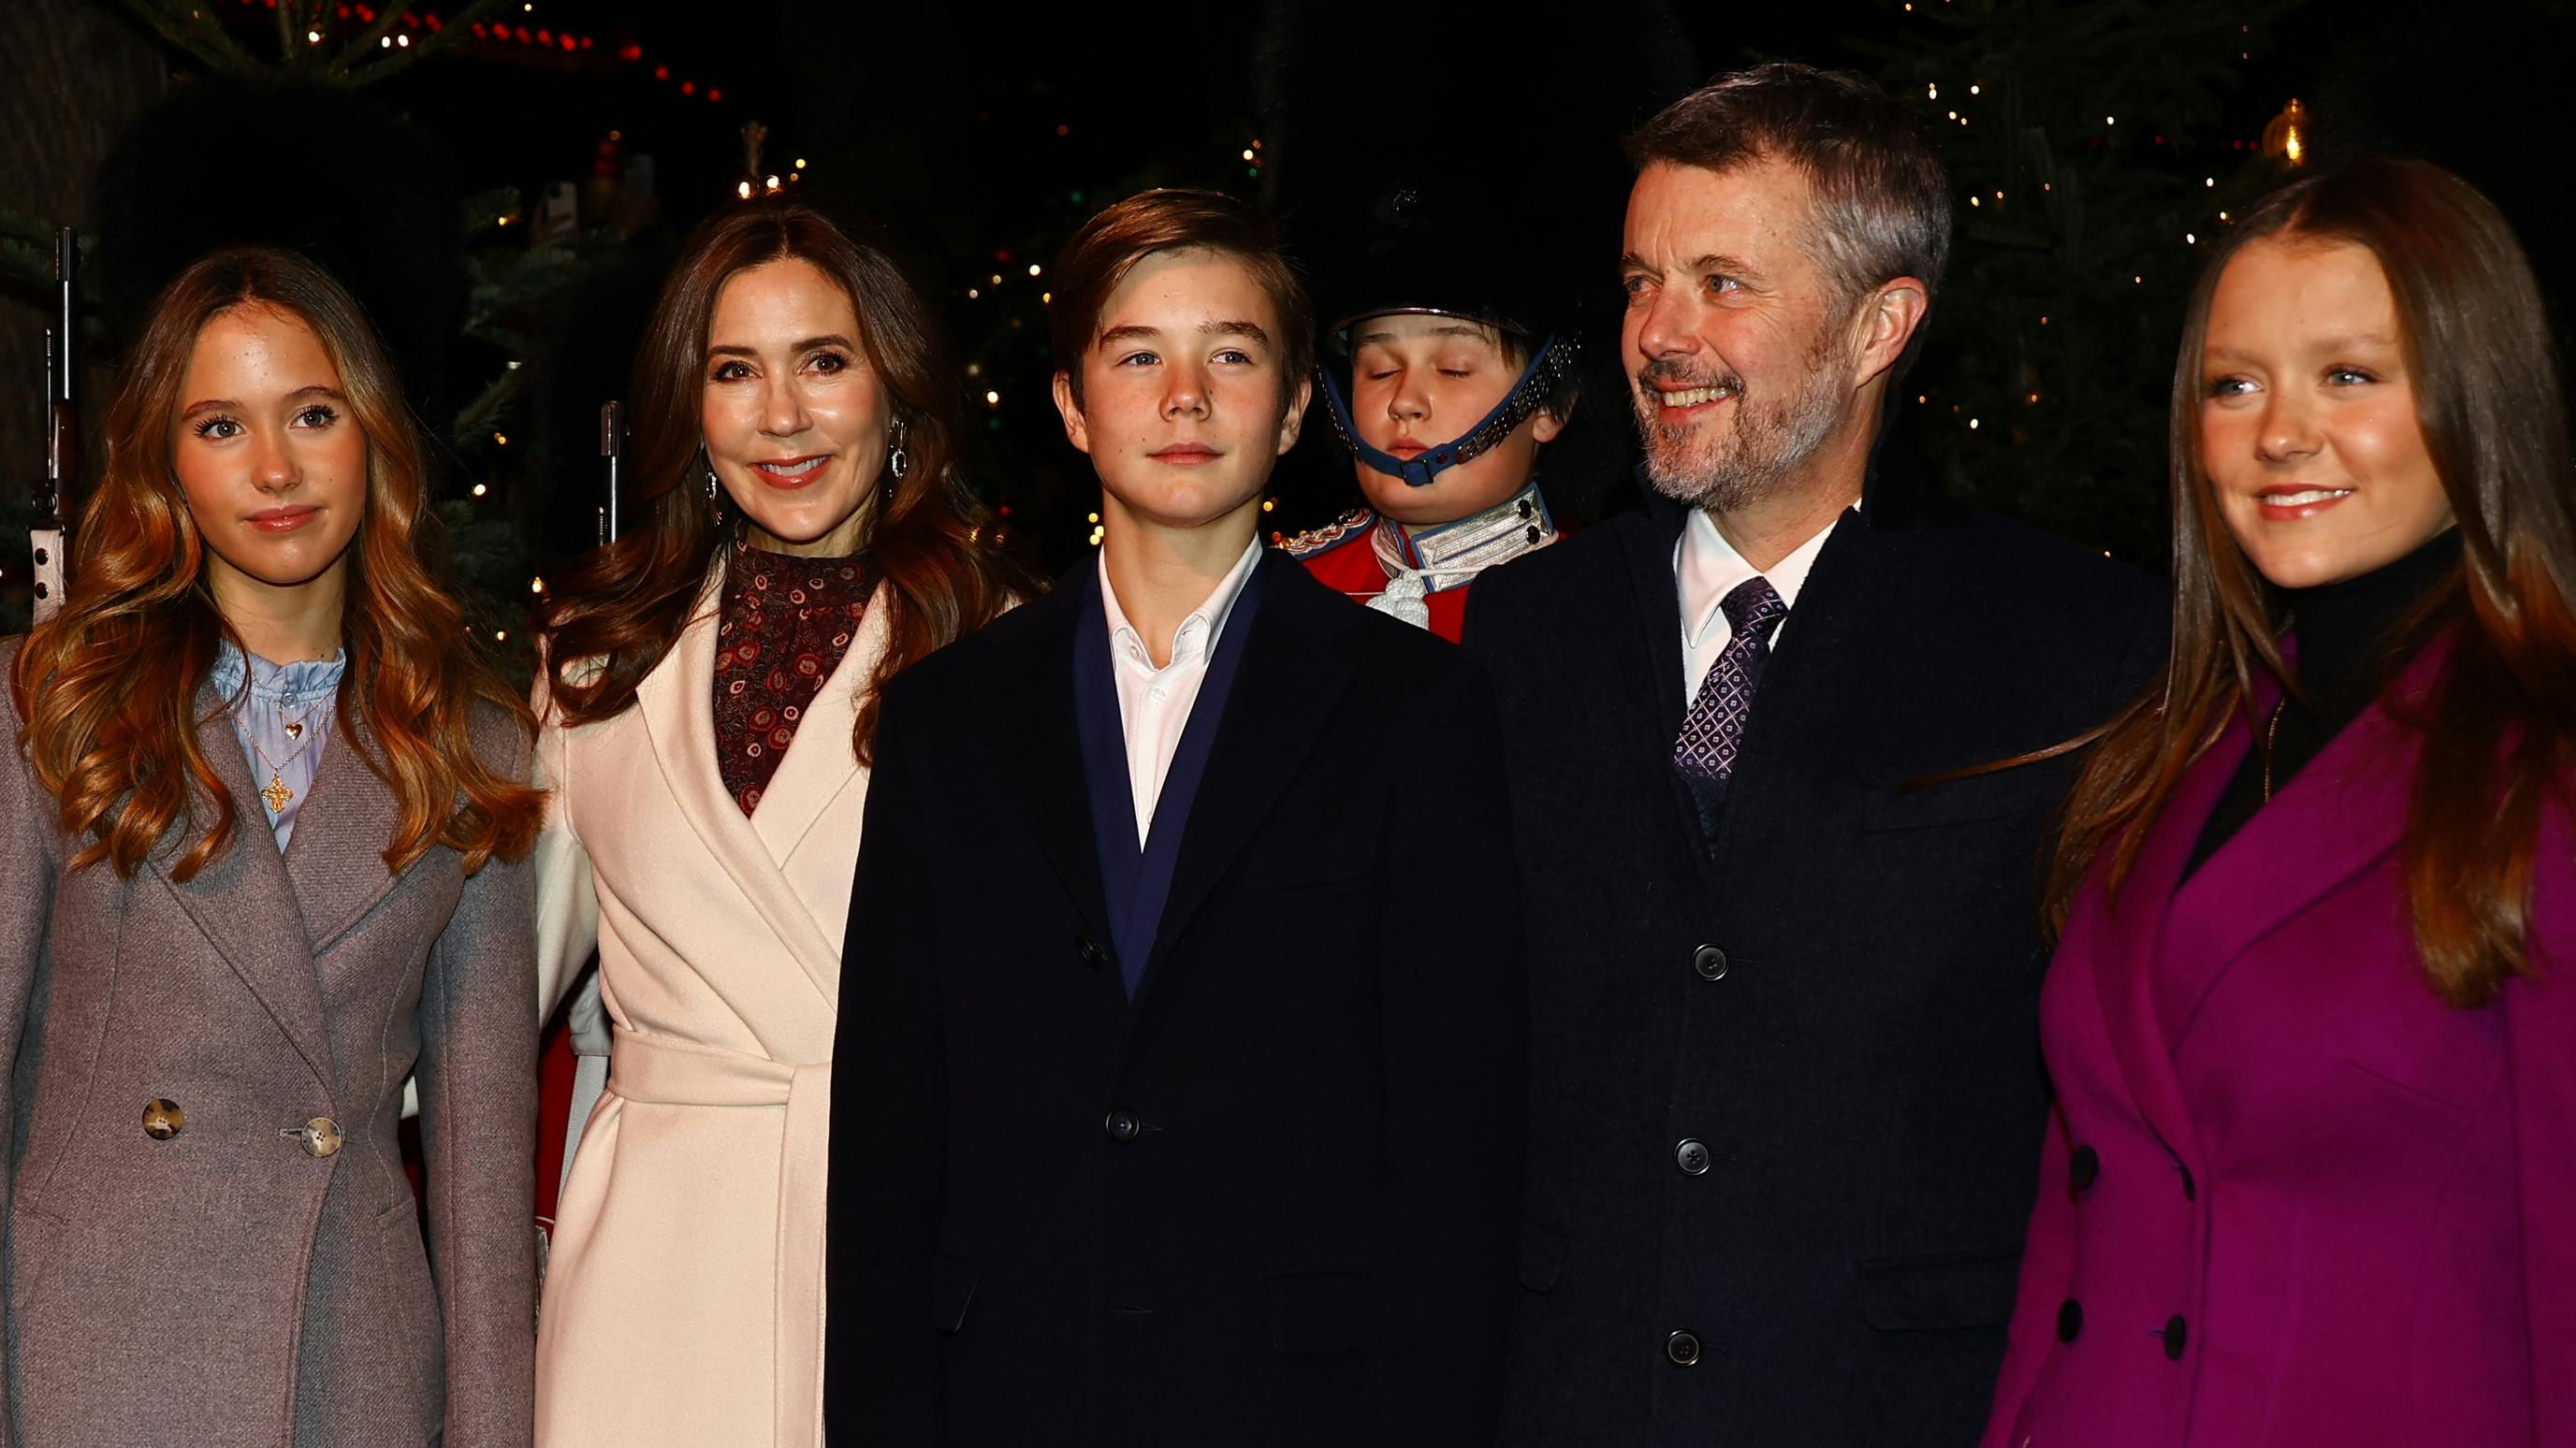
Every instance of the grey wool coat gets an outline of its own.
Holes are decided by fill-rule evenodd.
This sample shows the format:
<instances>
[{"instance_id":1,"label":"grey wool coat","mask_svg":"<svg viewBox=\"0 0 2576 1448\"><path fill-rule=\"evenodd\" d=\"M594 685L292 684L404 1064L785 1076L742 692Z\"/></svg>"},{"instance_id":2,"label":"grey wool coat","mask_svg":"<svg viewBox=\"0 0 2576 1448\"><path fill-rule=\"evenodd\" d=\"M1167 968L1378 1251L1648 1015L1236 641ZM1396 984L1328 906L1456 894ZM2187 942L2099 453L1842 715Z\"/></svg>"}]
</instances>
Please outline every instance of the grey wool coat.
<instances>
[{"instance_id":1,"label":"grey wool coat","mask_svg":"<svg viewBox=\"0 0 2576 1448\"><path fill-rule=\"evenodd\" d=\"M363 738L335 728L286 852L274 847L232 722L209 687L199 744L241 810L232 845L185 884L168 872L190 840L178 831L128 880L104 864L66 868L79 843L56 830L56 799L33 778L14 708L0 770L0 1149L7 1377L0 1387L0 1448L523 1448L532 1442L534 1245L530 1223L536 1054L530 882L523 867L495 860L467 879L457 852L439 846L395 877L381 859L395 820L395 798L361 758ZM418 1072L428 1240L401 1163L397 1138L405 1077ZM475 730L484 758L524 778L527 746L496 710ZM318 1117L338 1127L338 1149L316 1156L304 1129ZM0 693L18 644L0 642Z\"/></svg>"}]
</instances>

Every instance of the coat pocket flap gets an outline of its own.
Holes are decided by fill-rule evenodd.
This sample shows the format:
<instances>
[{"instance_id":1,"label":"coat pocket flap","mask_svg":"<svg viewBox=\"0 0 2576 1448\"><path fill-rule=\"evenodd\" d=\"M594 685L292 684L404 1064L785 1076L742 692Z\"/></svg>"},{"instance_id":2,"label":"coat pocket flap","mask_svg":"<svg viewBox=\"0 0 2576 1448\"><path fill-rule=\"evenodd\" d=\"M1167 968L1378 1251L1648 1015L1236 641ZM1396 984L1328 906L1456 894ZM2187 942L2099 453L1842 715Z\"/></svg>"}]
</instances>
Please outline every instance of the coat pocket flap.
<instances>
[{"instance_id":1,"label":"coat pocket flap","mask_svg":"<svg viewBox=\"0 0 2576 1448\"><path fill-rule=\"evenodd\" d=\"M960 1332L980 1279L981 1266L970 1259L941 1252L934 1257L931 1276L931 1307L932 1325L939 1333L952 1335Z\"/></svg>"},{"instance_id":2,"label":"coat pocket flap","mask_svg":"<svg viewBox=\"0 0 2576 1448\"><path fill-rule=\"evenodd\" d=\"M1862 1260L1855 1266L1865 1318L1875 1328L1891 1331L1999 1327L2008 1322L2015 1306L2020 1249L1951 1253Z\"/></svg>"},{"instance_id":3,"label":"coat pocket flap","mask_svg":"<svg viewBox=\"0 0 2576 1448\"><path fill-rule=\"evenodd\" d=\"M1266 1281L1270 1333L1273 1347L1281 1353L1327 1353L1364 1351L1368 1346L1376 1277L1374 1272L1320 1271L1272 1275Z\"/></svg>"}]
</instances>

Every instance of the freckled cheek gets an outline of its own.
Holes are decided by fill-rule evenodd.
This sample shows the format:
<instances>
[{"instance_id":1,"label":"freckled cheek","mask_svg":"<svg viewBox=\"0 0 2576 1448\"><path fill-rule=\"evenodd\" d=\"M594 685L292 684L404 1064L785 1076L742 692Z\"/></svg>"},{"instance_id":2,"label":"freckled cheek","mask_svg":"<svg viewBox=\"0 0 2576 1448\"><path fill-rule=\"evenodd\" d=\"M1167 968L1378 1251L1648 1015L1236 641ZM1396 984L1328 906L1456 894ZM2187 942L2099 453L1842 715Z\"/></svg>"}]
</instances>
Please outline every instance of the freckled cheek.
<instances>
[{"instance_id":1,"label":"freckled cheek","mask_svg":"<svg viewBox=\"0 0 2576 1448\"><path fill-rule=\"evenodd\" d=\"M318 441L305 467L306 477L329 492L333 503L346 506L363 502L367 488L368 450L365 435L354 428L336 429Z\"/></svg>"}]
</instances>

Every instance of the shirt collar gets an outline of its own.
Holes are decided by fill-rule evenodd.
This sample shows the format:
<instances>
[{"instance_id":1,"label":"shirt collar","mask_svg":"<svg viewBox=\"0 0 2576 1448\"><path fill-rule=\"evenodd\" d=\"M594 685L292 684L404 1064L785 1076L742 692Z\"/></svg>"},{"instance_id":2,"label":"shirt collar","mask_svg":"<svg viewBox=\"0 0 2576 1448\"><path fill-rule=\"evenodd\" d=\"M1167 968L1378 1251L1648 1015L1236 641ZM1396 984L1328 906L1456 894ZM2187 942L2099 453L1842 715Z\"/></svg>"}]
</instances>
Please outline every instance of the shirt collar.
<instances>
[{"instance_id":1,"label":"shirt collar","mask_svg":"<svg viewBox=\"0 0 2576 1448\"><path fill-rule=\"evenodd\" d=\"M1676 551L1675 566L1686 643L1696 648L1712 628L1727 594L1757 573L1767 579L1785 606L1793 608L1804 582L1841 514L1767 570L1755 570L1718 530L1706 509L1692 508Z\"/></svg>"},{"instance_id":2,"label":"shirt collar","mask_svg":"<svg viewBox=\"0 0 2576 1448\"><path fill-rule=\"evenodd\" d=\"M1169 655L1172 664L1204 662L1260 560L1261 545L1257 535L1247 543L1244 553L1205 600L1182 620L1175 632ZM1105 550L1099 563L1101 588L1113 655L1152 672L1153 666L1139 631L1129 622L1119 603L1107 571Z\"/></svg>"},{"instance_id":3,"label":"shirt collar","mask_svg":"<svg viewBox=\"0 0 2576 1448\"><path fill-rule=\"evenodd\" d=\"M221 639L211 678L219 692L229 696L241 693L276 702L295 703L335 693L346 668L346 649L340 649L329 660L303 660L279 664L239 649L230 638Z\"/></svg>"}]
</instances>

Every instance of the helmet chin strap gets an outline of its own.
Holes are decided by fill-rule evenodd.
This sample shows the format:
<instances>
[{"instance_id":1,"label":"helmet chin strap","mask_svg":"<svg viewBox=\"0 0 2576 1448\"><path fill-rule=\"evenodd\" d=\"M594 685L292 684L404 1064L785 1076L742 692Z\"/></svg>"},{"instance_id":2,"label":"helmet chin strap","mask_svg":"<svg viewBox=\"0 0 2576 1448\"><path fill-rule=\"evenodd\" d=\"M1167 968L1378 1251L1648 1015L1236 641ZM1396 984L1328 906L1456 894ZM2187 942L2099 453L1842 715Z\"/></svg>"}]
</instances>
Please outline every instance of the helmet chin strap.
<instances>
[{"instance_id":1,"label":"helmet chin strap","mask_svg":"<svg viewBox=\"0 0 2576 1448\"><path fill-rule=\"evenodd\" d=\"M1541 343L1510 392L1486 416L1456 439L1429 448L1408 461L1365 443L1351 415L1345 389L1331 365L1318 365L1336 433L1360 462L1415 489L1430 485L1440 472L1478 457L1506 437L1543 406L1573 366L1579 347L1571 336L1551 335Z\"/></svg>"}]
</instances>

